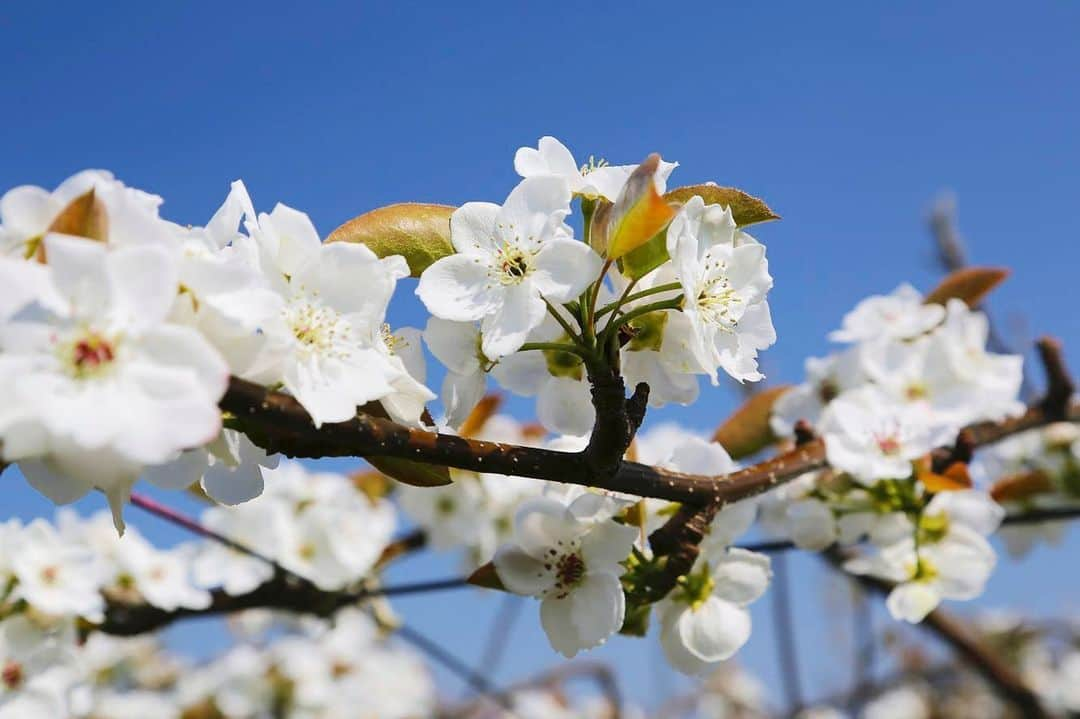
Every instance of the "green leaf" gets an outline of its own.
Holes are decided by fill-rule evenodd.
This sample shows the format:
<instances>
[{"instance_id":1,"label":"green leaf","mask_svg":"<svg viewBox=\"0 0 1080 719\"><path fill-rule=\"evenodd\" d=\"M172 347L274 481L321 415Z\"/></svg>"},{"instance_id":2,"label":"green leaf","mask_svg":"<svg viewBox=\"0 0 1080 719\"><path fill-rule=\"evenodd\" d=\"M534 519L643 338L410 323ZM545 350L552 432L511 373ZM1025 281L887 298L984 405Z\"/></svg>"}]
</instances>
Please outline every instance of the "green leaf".
<instances>
[{"instance_id":1,"label":"green leaf","mask_svg":"<svg viewBox=\"0 0 1080 719\"><path fill-rule=\"evenodd\" d=\"M397 458L387 457L366 457L365 460L385 475L405 484L420 487L429 487L449 485L452 481L446 466L428 464Z\"/></svg>"},{"instance_id":2,"label":"green leaf","mask_svg":"<svg viewBox=\"0 0 1080 719\"><path fill-rule=\"evenodd\" d=\"M943 279L939 285L925 297L924 303L946 305L950 299L961 299L971 308L978 306L989 293L1008 277L1010 271L1004 268L982 267L966 267L955 271Z\"/></svg>"},{"instance_id":3,"label":"green leaf","mask_svg":"<svg viewBox=\"0 0 1080 719\"><path fill-rule=\"evenodd\" d=\"M736 188L719 186L714 184L700 184L676 188L665 194L664 199L673 204L684 204L695 196L700 196L706 205L717 204L730 208L736 226L743 227L758 223L779 219L781 217L774 213L763 200L750 195Z\"/></svg>"},{"instance_id":4,"label":"green leaf","mask_svg":"<svg viewBox=\"0 0 1080 719\"><path fill-rule=\"evenodd\" d=\"M406 259L412 277L418 277L429 266L437 260L454 253L450 238L450 217L456 208L439 204L400 203L376 209L354 218L336 229L327 237L327 242L343 241L365 244L380 257L400 255Z\"/></svg>"},{"instance_id":5,"label":"green leaf","mask_svg":"<svg viewBox=\"0 0 1080 719\"><path fill-rule=\"evenodd\" d=\"M667 227L647 242L628 253L618 260L618 266L621 273L631 279L639 279L669 260L666 244L667 239Z\"/></svg>"},{"instance_id":6,"label":"green leaf","mask_svg":"<svg viewBox=\"0 0 1080 719\"><path fill-rule=\"evenodd\" d=\"M750 456L777 440L772 430L769 421L773 405L780 396L789 390L790 386L786 385L766 389L753 395L716 429L712 439L722 445L733 459Z\"/></svg>"}]
</instances>

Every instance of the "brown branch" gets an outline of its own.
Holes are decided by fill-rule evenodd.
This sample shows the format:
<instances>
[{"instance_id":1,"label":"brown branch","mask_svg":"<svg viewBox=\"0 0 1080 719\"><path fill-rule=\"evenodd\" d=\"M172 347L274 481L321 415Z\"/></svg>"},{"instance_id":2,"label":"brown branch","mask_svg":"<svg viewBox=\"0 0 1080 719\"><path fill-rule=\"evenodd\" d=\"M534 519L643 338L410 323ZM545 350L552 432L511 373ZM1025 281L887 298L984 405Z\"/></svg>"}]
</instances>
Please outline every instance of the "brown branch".
<instances>
[{"instance_id":1,"label":"brown branch","mask_svg":"<svg viewBox=\"0 0 1080 719\"><path fill-rule=\"evenodd\" d=\"M997 693L1019 711L1020 715L1028 719L1038 719L1049 716L1032 690L1026 686L1021 677L992 650L982 645L977 636L959 620L939 607L929 614L919 625L936 636L951 647L967 664L986 680ZM896 585L885 580L865 575L849 575L865 589L886 596ZM822 553L823 558L833 567L841 570L848 556L841 550L833 548Z\"/></svg>"},{"instance_id":2,"label":"brown branch","mask_svg":"<svg viewBox=\"0 0 1080 719\"><path fill-rule=\"evenodd\" d=\"M1080 404L1070 404L1073 384L1063 359L1060 343L1045 337L1038 345L1048 379L1048 389L1044 398L1032 406L1021 416L994 422L980 422L961 429L953 445L935 449L932 454L935 471L941 471L955 461L969 462L978 447L992 444L1012 435L1062 420L1080 422ZM691 570L699 552L699 545L721 506L735 499L714 498L713 503L702 506L684 505L660 528L653 532L649 540L655 556L665 558L662 572L651 577L643 599L651 603L663 598L675 585L679 578ZM796 426L796 446L793 450L723 478L723 488L739 499L761 493L808 471L826 467L825 443L806 422L799 422Z\"/></svg>"},{"instance_id":3,"label":"brown branch","mask_svg":"<svg viewBox=\"0 0 1080 719\"><path fill-rule=\"evenodd\" d=\"M274 609L295 613L327 617L343 607L371 598L385 596L399 596L468 587L466 578L454 578L351 591L332 591L319 589L312 583L279 573L252 591L241 595L230 595L219 589L211 592L211 605L201 609L178 608L170 611L141 602L131 602L111 597L107 602L104 623L85 626L86 631L96 631L119 636L131 636L154 631L184 618L221 615L254 608Z\"/></svg>"}]
</instances>

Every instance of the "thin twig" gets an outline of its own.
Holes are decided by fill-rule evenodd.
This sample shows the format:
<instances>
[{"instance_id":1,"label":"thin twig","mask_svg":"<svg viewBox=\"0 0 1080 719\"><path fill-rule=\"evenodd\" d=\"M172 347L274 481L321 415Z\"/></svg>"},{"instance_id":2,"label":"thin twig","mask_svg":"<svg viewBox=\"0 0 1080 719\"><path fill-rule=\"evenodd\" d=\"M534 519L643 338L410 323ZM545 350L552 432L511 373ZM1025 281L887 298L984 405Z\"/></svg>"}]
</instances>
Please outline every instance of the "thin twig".
<instances>
[{"instance_id":1,"label":"thin twig","mask_svg":"<svg viewBox=\"0 0 1080 719\"><path fill-rule=\"evenodd\" d=\"M1048 716L1034 692L1024 683L1023 679L992 650L982 645L978 637L958 620L939 607L925 617L919 626L932 633L946 643L993 687L994 691L1011 704L1027 719L1041 719ZM886 596L895 586L890 582L867 575L850 575L866 590ZM848 557L844 551L834 548L821 553L828 564L840 571Z\"/></svg>"},{"instance_id":2,"label":"thin twig","mask_svg":"<svg viewBox=\"0 0 1080 719\"><path fill-rule=\"evenodd\" d=\"M790 599L790 581L786 554L781 554L773 559L773 580L770 587L773 612L773 630L787 711L793 714L799 711L803 705L802 692L795 637L795 630Z\"/></svg>"}]
</instances>

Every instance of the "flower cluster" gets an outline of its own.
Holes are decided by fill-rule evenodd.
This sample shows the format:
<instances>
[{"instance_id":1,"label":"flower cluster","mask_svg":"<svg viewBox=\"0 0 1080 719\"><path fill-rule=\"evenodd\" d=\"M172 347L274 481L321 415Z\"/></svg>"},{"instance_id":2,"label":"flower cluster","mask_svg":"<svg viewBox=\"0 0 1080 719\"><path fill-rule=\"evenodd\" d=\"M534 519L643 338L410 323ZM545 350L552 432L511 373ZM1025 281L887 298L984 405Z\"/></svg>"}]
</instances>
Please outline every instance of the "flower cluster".
<instances>
[{"instance_id":1,"label":"flower cluster","mask_svg":"<svg viewBox=\"0 0 1080 719\"><path fill-rule=\"evenodd\" d=\"M29 186L12 189L0 199L0 269L5 284L16 288L0 308L0 434L5 462L17 462L30 484L57 503L68 503L96 487L108 496L118 528L122 528L122 505L139 477L174 489L201 481L206 492L222 503L234 504L257 496L262 488L256 469L266 458L244 438L226 431L217 405L226 390L230 374L288 390L306 407L316 425L351 418L359 405L379 400L395 420L417 423L429 393L405 365L419 351L417 335L393 334L383 320L396 280L408 273L401 257L379 258L363 244L323 243L306 215L283 205L257 216L242 183L235 183L224 204L203 227L180 226L159 217L161 198L127 187L106 172L87 171L70 178L52 192Z\"/></svg>"},{"instance_id":2,"label":"flower cluster","mask_svg":"<svg viewBox=\"0 0 1080 719\"><path fill-rule=\"evenodd\" d=\"M848 314L830 339L853 344L828 358L807 360L807 382L780 396L773 407L771 423L776 434L791 436L799 419L813 424L824 437L829 469L804 476L776 492L767 511L769 528L790 537L800 547L819 551L837 542L848 545L868 537L878 552L850 561L847 570L877 576L898 583L887 604L895 617L918 622L943 599L971 599L980 594L997 558L985 537L998 528L1004 512L985 490L973 488L967 467L962 462L935 471L929 452L954 440L962 426L984 420L998 420L1024 410L1017 398L1022 380L1021 357L988 353L989 326L986 317L955 298L944 305L926 302L914 288L904 284L890 295L867 298Z\"/></svg>"}]
</instances>

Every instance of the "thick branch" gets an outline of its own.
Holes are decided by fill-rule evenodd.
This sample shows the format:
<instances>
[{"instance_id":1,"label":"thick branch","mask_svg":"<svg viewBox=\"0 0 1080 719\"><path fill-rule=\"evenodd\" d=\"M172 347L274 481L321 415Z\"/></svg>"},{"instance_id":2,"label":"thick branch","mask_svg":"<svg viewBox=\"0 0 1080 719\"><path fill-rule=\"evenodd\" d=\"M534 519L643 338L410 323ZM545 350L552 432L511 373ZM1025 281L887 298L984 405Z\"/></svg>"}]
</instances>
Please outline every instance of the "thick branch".
<instances>
[{"instance_id":1,"label":"thick branch","mask_svg":"<svg viewBox=\"0 0 1080 719\"><path fill-rule=\"evenodd\" d=\"M1017 708L1021 716L1030 719L1037 719L1048 716L1037 697L1025 684L1019 675L992 650L982 645L977 636L961 622L939 607L927 616L919 625L945 642L970 666L991 685L1000 696ZM853 575L853 579L866 589L881 595L887 595L895 587L891 582L864 575ZM833 548L821 555L834 567L842 570L846 557L844 551Z\"/></svg>"}]
</instances>

